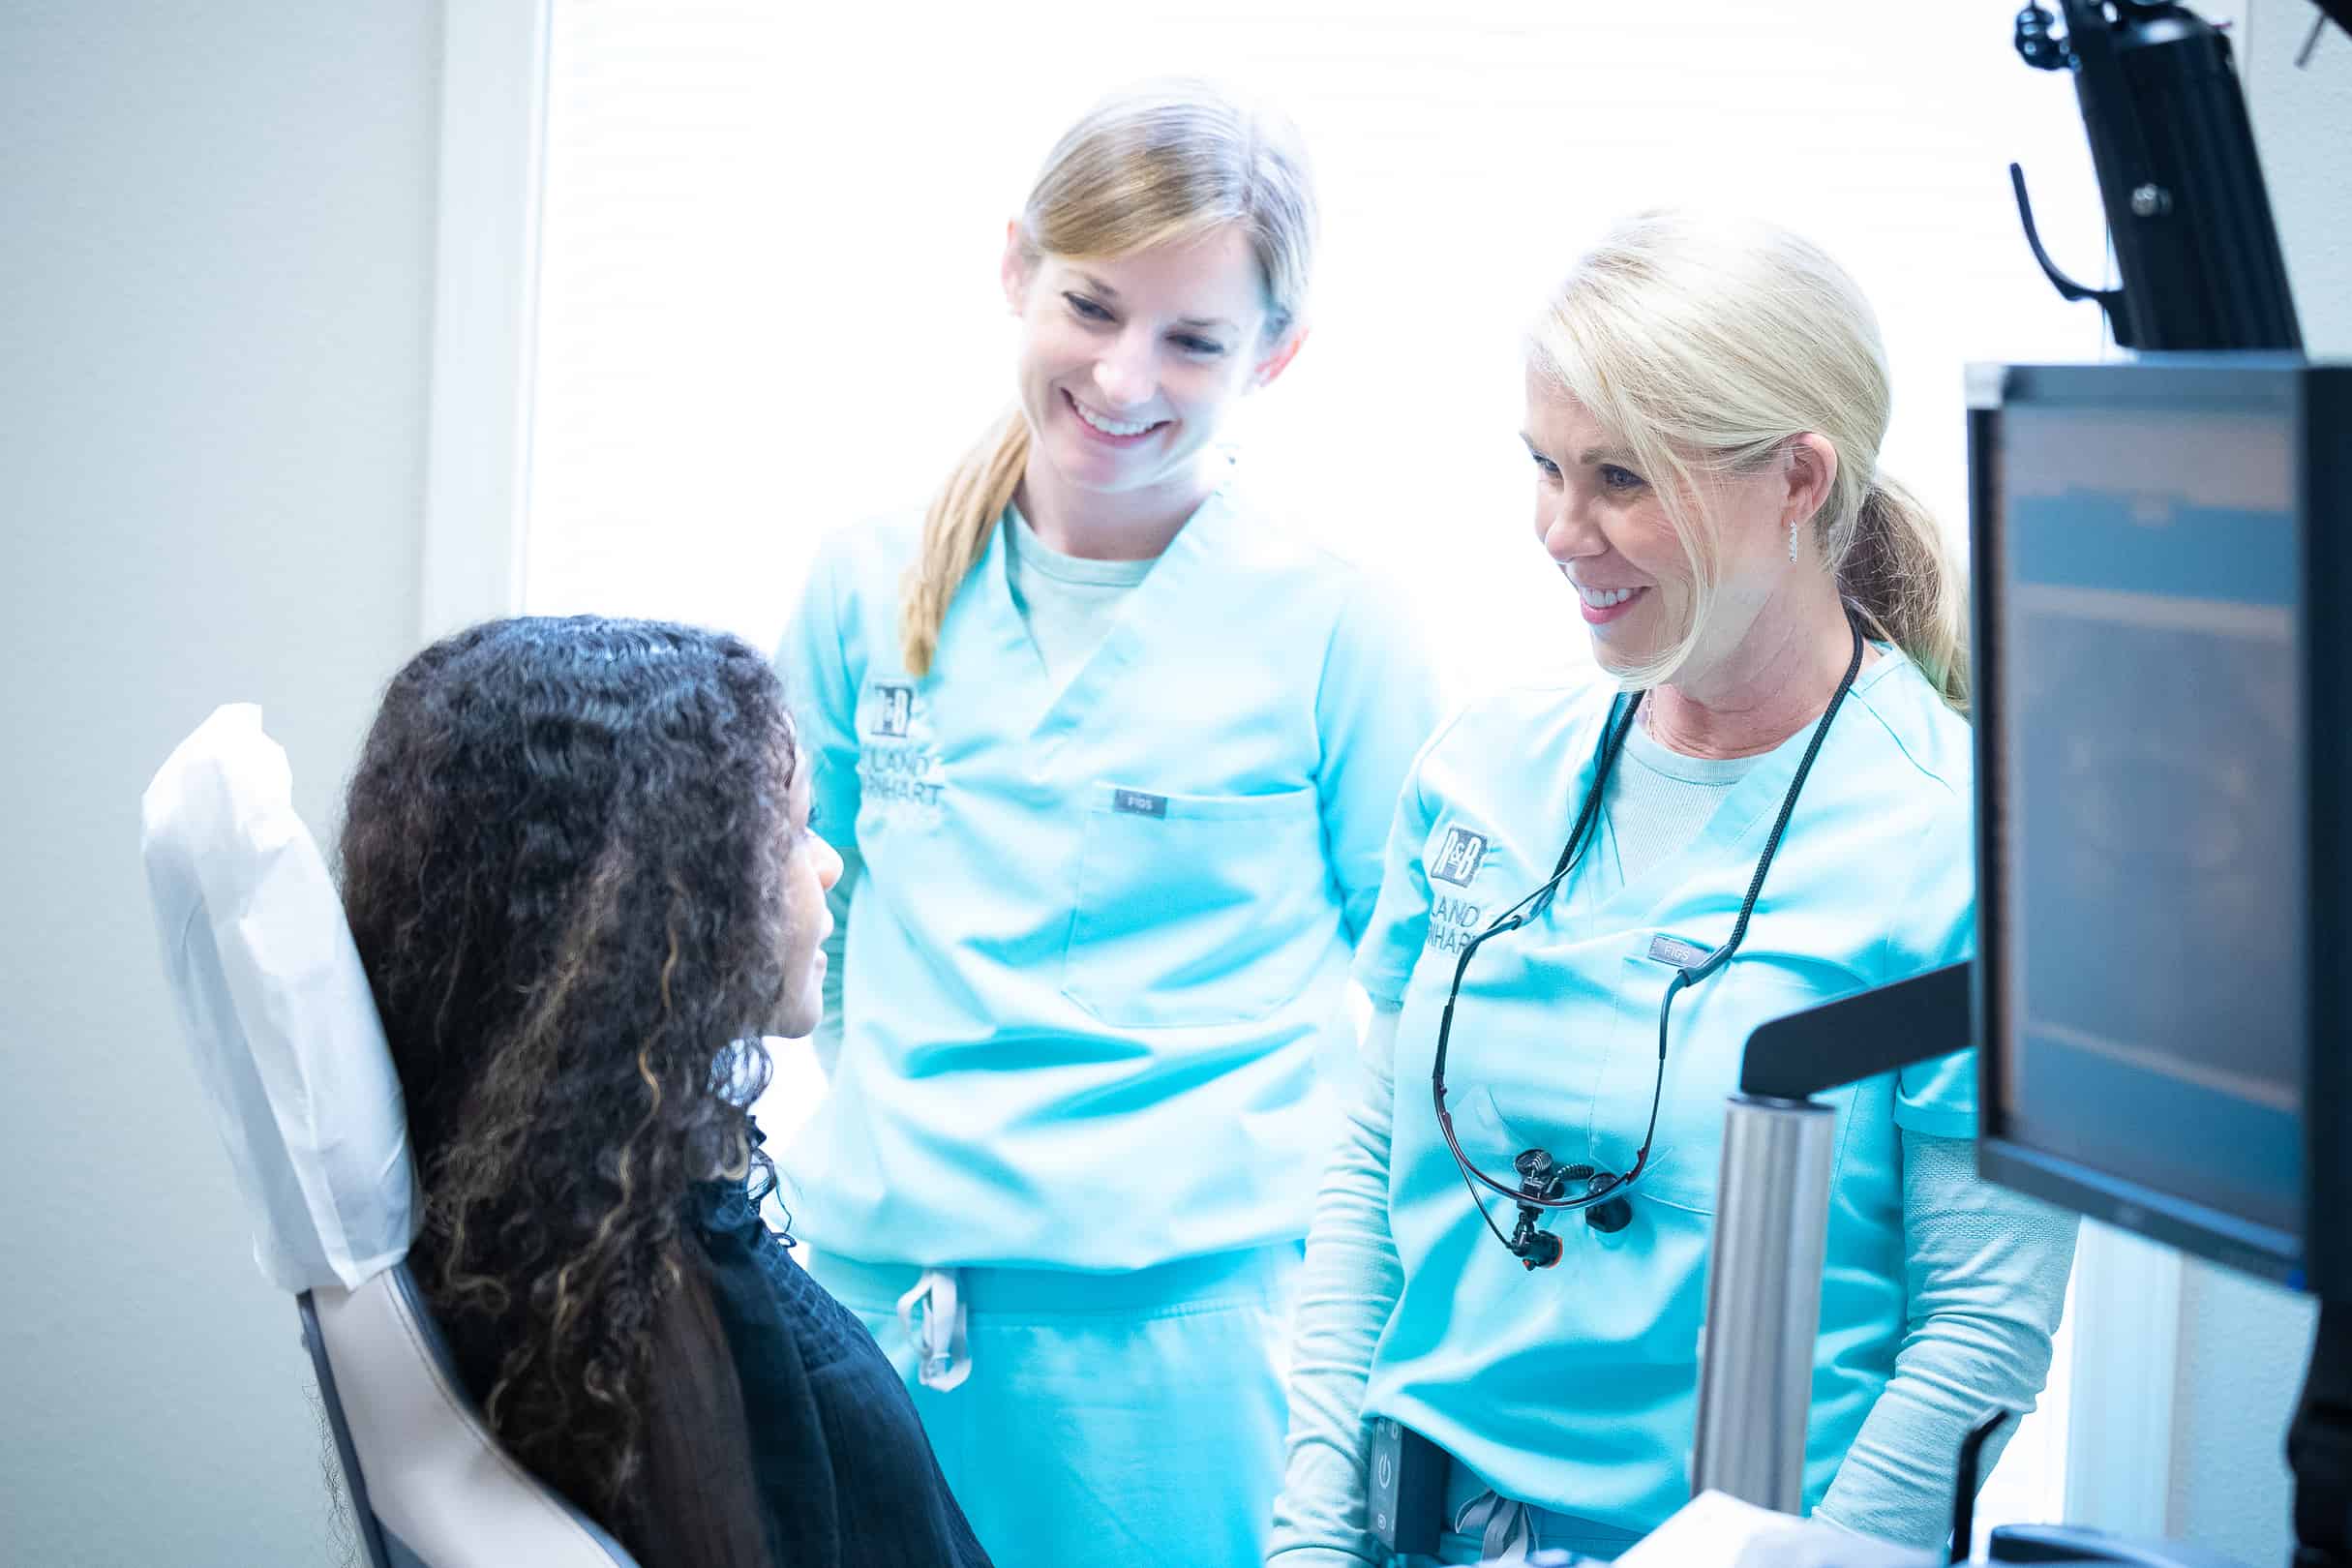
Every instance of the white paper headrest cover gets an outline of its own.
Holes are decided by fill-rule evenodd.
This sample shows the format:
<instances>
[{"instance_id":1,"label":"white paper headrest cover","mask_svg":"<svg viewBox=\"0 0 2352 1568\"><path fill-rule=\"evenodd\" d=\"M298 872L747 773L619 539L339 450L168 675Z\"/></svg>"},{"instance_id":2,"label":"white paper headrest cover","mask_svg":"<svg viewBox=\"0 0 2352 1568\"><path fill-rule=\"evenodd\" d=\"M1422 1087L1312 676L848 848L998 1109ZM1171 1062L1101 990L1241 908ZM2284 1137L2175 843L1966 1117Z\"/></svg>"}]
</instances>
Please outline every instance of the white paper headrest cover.
<instances>
[{"instance_id":1,"label":"white paper headrest cover","mask_svg":"<svg viewBox=\"0 0 2352 1568\"><path fill-rule=\"evenodd\" d=\"M317 845L292 807L287 759L263 731L257 706L221 707L168 757L143 797L143 852L169 980L201 1084L213 1109L254 1223L256 1260L269 1279L291 1292L333 1284L350 1290L405 1256L414 1230L415 1190L400 1087L347 922Z\"/></svg>"}]
</instances>

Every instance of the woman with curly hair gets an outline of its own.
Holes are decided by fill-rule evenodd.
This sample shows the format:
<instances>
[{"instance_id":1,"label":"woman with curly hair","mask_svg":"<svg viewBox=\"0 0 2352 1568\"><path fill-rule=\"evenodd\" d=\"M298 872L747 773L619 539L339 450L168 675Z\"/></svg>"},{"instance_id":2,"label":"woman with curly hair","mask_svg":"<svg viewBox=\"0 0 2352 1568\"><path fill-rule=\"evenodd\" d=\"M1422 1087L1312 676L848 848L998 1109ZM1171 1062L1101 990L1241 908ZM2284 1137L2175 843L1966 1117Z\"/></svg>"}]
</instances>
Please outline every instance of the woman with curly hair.
<instances>
[{"instance_id":1,"label":"woman with curly hair","mask_svg":"<svg viewBox=\"0 0 2352 1568\"><path fill-rule=\"evenodd\" d=\"M582 618L500 620L456 634L420 653L391 682L351 783L340 850L344 901L400 1075L425 1198L416 1272L495 1432L519 1460L604 1525L648 1568L782 1568L782 1564L985 1564L896 1375L865 1331L790 1258L757 1212L773 1176L747 1110L770 1074L762 1035L809 1033L820 1010L827 892L841 864L809 823L809 782L777 680L763 656L733 638L676 625Z\"/></svg>"}]
</instances>

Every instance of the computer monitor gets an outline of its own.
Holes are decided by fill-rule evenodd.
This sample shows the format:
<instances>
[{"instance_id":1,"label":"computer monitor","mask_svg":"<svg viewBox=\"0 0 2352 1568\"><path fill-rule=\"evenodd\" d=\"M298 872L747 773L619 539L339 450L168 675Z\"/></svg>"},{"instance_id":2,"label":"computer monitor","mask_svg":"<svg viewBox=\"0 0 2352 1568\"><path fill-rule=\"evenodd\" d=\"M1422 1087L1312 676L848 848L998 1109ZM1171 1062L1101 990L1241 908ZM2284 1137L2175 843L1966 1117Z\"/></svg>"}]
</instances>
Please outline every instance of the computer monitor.
<instances>
[{"instance_id":1,"label":"computer monitor","mask_svg":"<svg viewBox=\"0 0 2352 1568\"><path fill-rule=\"evenodd\" d=\"M1980 1168L1988 1178L2258 1276L2335 1296L2351 1290L2345 1105L2347 1006L2352 1000L2352 369L2235 355L2217 360L1987 369L1974 374L1971 407L1979 898Z\"/></svg>"}]
</instances>

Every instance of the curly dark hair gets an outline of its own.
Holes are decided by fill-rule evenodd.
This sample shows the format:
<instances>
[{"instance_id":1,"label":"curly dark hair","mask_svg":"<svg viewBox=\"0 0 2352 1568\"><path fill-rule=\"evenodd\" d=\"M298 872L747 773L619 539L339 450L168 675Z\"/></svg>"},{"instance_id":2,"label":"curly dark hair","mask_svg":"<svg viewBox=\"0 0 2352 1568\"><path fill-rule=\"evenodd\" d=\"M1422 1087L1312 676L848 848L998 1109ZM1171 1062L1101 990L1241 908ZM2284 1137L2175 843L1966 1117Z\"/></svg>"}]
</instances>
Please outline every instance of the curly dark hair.
<instances>
[{"instance_id":1,"label":"curly dark hair","mask_svg":"<svg viewBox=\"0 0 2352 1568\"><path fill-rule=\"evenodd\" d=\"M798 753L780 687L767 661L739 639L671 623L578 618L501 619L458 633L420 653L391 681L350 784L340 851L343 897L399 1071L425 1197L416 1275L462 1356L472 1346L487 1381L486 1418L514 1455L637 1550L676 1525L662 1519L662 1404L681 1388L717 1387L742 1424L734 1375L656 1364L685 1342L724 1359L685 1217L692 1184L721 1177L772 1183L746 1116L771 1070L759 1037L773 1031L797 980L784 972L788 799Z\"/></svg>"}]
</instances>

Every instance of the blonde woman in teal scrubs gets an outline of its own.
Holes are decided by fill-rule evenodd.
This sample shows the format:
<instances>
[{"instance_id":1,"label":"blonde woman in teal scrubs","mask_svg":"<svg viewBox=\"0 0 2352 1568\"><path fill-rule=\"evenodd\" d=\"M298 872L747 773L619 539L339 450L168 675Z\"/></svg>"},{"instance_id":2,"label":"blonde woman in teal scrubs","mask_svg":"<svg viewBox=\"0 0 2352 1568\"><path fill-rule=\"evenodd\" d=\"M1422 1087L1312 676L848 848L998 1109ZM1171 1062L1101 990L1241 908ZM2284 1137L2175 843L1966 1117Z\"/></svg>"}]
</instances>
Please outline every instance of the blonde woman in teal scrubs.
<instances>
[{"instance_id":1,"label":"blonde woman in teal scrubs","mask_svg":"<svg viewBox=\"0 0 2352 1568\"><path fill-rule=\"evenodd\" d=\"M1269 1568L1335 1568L1387 1560L1365 1521L1365 1460L1372 1419L1392 1417L1451 1456L1444 1562L1559 1547L1610 1558L1687 1500L1699 1338L1723 1110L1749 1030L1766 1018L1968 957L1975 938L1962 587L1930 516L1876 467L1890 399L1877 324L1854 282L1816 247L1777 227L1665 212L1626 222L1574 267L1531 337L1524 430L1539 534L1571 590L1603 675L1580 683L1497 690L1443 726L1416 759L1393 829L1382 893L1355 969L1375 1004L1362 1089L1316 1211L1294 1345L1290 1452ZM1973 1061L1966 1053L1842 1089L1805 1496L1819 1518L1903 1543L1941 1541L1960 1438L1991 1407L2029 1408L2043 1380L2073 1248L2073 1221L1975 1179ZM1541 1149L1590 1202L1520 1232L1511 1201L1468 1185L1434 1113L1432 1079L1441 1037L1452 1130L1468 1163L1514 1186L1516 1155Z\"/></svg>"},{"instance_id":2,"label":"blonde woman in teal scrubs","mask_svg":"<svg viewBox=\"0 0 2352 1568\"><path fill-rule=\"evenodd\" d=\"M1385 837L1406 765L1436 717L1423 661L1368 581L1254 506L1215 439L1237 406L1277 378L1299 347L1313 235L1312 185L1291 131L1204 86L1180 84L1121 95L1083 119L1055 147L1009 235L1002 281L1019 323L1018 406L947 480L927 515L842 534L822 554L781 660L818 767L818 817L850 867L832 892L843 933L829 1096L786 1161L821 1282L859 1312L909 1379L940 1462L982 1542L1005 1564L1245 1564L1261 1556L1284 1432L1283 1361L1303 1234L1336 1121L1317 1063L1347 1060L1346 973L1378 893Z\"/></svg>"}]
</instances>

